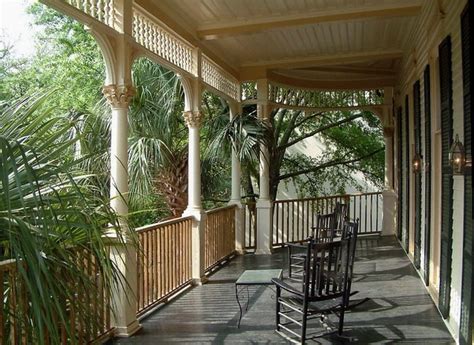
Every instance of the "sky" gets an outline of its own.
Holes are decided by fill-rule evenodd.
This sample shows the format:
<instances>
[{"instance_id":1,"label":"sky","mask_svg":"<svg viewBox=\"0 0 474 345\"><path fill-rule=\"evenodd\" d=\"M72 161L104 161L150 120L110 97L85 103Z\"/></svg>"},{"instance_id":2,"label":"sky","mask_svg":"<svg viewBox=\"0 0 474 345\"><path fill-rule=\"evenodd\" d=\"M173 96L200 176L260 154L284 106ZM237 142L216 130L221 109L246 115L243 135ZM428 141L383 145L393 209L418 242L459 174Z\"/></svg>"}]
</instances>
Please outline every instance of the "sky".
<instances>
[{"instance_id":1,"label":"sky","mask_svg":"<svg viewBox=\"0 0 474 345\"><path fill-rule=\"evenodd\" d=\"M31 24L32 20L31 16L26 13L26 7L34 1L32 0L0 0L0 40L5 42L13 46L13 54L18 57L26 57L34 53L34 35L37 30Z\"/></svg>"}]
</instances>

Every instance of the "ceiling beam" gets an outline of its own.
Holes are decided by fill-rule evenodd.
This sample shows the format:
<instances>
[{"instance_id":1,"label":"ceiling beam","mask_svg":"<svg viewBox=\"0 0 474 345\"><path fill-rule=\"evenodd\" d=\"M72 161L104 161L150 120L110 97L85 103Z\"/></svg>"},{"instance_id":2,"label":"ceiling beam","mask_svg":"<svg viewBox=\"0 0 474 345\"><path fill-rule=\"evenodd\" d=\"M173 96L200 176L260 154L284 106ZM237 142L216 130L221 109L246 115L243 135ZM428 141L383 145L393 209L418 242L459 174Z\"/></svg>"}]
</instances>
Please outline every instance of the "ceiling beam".
<instances>
[{"instance_id":1,"label":"ceiling beam","mask_svg":"<svg viewBox=\"0 0 474 345\"><path fill-rule=\"evenodd\" d=\"M420 13L422 5L420 1L411 1L403 3L384 5L358 7L356 8L335 8L330 10L326 10L294 15L275 16L266 18L245 20L245 21L226 22L225 24L215 24L197 28L197 36L202 40L211 40L238 35L256 33L269 30L312 24L316 24L328 22L347 21L375 18L388 18L395 17L414 16Z\"/></svg>"},{"instance_id":2,"label":"ceiling beam","mask_svg":"<svg viewBox=\"0 0 474 345\"><path fill-rule=\"evenodd\" d=\"M254 69L258 67L265 69L288 69L303 68L319 66L341 65L369 61L373 61L402 58L403 50L376 50L374 51L368 51L352 52L341 54L333 54L313 56L306 57L286 58L272 60L253 62L249 62L241 64L241 71L247 69Z\"/></svg>"},{"instance_id":3,"label":"ceiling beam","mask_svg":"<svg viewBox=\"0 0 474 345\"><path fill-rule=\"evenodd\" d=\"M318 66L316 67L299 68L298 70L305 71L328 72L349 74L372 75L381 76L379 75L390 76L395 76L396 72L394 69L369 67L368 66L364 67L352 66Z\"/></svg>"},{"instance_id":4,"label":"ceiling beam","mask_svg":"<svg viewBox=\"0 0 474 345\"><path fill-rule=\"evenodd\" d=\"M308 79L294 78L270 72L267 77L272 81L283 85L309 89L332 90L363 90L390 87L394 86L396 82L396 78L392 77L384 78L380 78L369 80L361 80L352 78L345 80L312 80Z\"/></svg>"}]
</instances>

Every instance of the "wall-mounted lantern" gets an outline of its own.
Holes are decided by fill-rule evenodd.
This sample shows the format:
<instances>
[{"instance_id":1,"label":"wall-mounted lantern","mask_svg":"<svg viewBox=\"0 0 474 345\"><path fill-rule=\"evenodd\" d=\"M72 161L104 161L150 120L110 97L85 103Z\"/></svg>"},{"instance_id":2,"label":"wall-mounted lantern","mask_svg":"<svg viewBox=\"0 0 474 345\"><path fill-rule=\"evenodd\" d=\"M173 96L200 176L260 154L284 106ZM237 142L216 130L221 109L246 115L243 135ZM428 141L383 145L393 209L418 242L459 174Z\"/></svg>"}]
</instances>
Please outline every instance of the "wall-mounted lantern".
<instances>
[{"instance_id":1,"label":"wall-mounted lantern","mask_svg":"<svg viewBox=\"0 0 474 345\"><path fill-rule=\"evenodd\" d=\"M464 148L462 144L459 140L458 134L456 134L455 140L451 147L449 154L449 161L452 168L453 174L454 175L459 175L463 174L464 168L466 164L466 160Z\"/></svg>"},{"instance_id":2,"label":"wall-mounted lantern","mask_svg":"<svg viewBox=\"0 0 474 345\"><path fill-rule=\"evenodd\" d=\"M417 174L420 173L421 173L422 165L422 158L420 154L419 153L415 153L415 155L412 161L412 165L413 173Z\"/></svg>"}]
</instances>

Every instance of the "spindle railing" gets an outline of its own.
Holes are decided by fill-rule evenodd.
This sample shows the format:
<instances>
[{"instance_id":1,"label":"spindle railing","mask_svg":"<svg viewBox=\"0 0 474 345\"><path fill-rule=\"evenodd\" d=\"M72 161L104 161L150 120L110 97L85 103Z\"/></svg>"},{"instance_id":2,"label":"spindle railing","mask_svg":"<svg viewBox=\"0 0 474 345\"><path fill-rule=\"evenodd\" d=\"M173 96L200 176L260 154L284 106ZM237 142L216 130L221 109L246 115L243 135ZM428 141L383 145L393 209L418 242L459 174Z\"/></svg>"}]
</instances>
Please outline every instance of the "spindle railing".
<instances>
[{"instance_id":1,"label":"spindle railing","mask_svg":"<svg viewBox=\"0 0 474 345\"><path fill-rule=\"evenodd\" d=\"M140 247L138 252L137 269L138 267L137 310L137 314L140 316L164 301L170 296L176 293L191 283L192 277L192 229L193 217L184 217L143 227L137 229L138 238Z\"/></svg>"},{"instance_id":2,"label":"spindle railing","mask_svg":"<svg viewBox=\"0 0 474 345\"><path fill-rule=\"evenodd\" d=\"M285 244L283 243L302 241L310 236L318 213L325 214L333 212L336 203L344 203L349 205L349 218L353 220L359 219L359 234L366 234L381 232L382 220L382 195L379 191L374 193L352 194L329 196L314 198L283 200L278 200L273 203L272 232L273 232L272 241L273 246L279 246Z\"/></svg>"},{"instance_id":3,"label":"spindle railing","mask_svg":"<svg viewBox=\"0 0 474 345\"><path fill-rule=\"evenodd\" d=\"M210 270L215 266L235 253L235 223L236 205L229 206L215 209L206 212L206 222L204 234L205 252L205 264L206 270Z\"/></svg>"},{"instance_id":4,"label":"spindle railing","mask_svg":"<svg viewBox=\"0 0 474 345\"><path fill-rule=\"evenodd\" d=\"M56 301L60 305L65 308L65 314L68 319L69 332L62 322L58 322L56 333L54 335L51 329L43 329L44 344L76 344L80 345L104 341L111 336L113 331L110 318L110 295L104 286L101 272L95 258L89 251L79 250L71 254L76 258L77 267L83 270L90 278L86 284L93 284L95 293L91 294L90 289L85 288L84 284L71 281L67 292ZM19 270L19 263L13 259L0 262L0 344L33 344L40 343L38 335L32 332L32 323L37 322L38 315L33 314L31 306L32 295L23 275ZM25 262L23 270L28 271L28 266Z\"/></svg>"}]
</instances>

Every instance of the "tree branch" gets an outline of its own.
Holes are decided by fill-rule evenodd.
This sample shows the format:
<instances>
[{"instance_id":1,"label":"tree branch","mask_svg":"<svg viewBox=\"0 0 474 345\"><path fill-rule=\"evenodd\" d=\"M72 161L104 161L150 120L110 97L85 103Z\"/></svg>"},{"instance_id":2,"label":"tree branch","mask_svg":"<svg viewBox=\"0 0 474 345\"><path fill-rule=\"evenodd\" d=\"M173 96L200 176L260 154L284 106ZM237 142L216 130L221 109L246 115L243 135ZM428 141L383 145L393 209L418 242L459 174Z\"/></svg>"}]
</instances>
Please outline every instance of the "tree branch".
<instances>
[{"instance_id":1,"label":"tree branch","mask_svg":"<svg viewBox=\"0 0 474 345\"><path fill-rule=\"evenodd\" d=\"M295 124L295 128L300 126L304 124L306 122L319 116L324 115L324 113L322 112L317 112L305 117L299 122Z\"/></svg>"},{"instance_id":2,"label":"tree branch","mask_svg":"<svg viewBox=\"0 0 474 345\"><path fill-rule=\"evenodd\" d=\"M282 150L292 146L301 141L307 138L314 136L314 135L331 128L338 126L356 119L362 117L362 114L358 114L346 118L337 122L321 127L315 130L303 135L292 141L278 147L277 148Z\"/></svg>"},{"instance_id":3,"label":"tree branch","mask_svg":"<svg viewBox=\"0 0 474 345\"><path fill-rule=\"evenodd\" d=\"M348 164L349 166L350 167L363 173L363 174L371 176L374 179L378 179L378 176L371 172L366 169L363 169L353 164Z\"/></svg>"},{"instance_id":4,"label":"tree branch","mask_svg":"<svg viewBox=\"0 0 474 345\"><path fill-rule=\"evenodd\" d=\"M282 123L287 110L283 108L280 108L277 112L274 117L275 119L277 116L276 124L274 128L275 132L275 133L279 133L281 128ZM277 138L275 138L275 142L277 142Z\"/></svg>"},{"instance_id":5,"label":"tree branch","mask_svg":"<svg viewBox=\"0 0 474 345\"><path fill-rule=\"evenodd\" d=\"M286 148L286 146L296 126L295 125L296 121L298 117L301 113L301 111L294 111L285 131L279 143L283 143L283 145L278 145L278 141L277 144L277 149L283 148L282 149Z\"/></svg>"},{"instance_id":6,"label":"tree branch","mask_svg":"<svg viewBox=\"0 0 474 345\"><path fill-rule=\"evenodd\" d=\"M384 150L384 148L381 148L361 157L356 158L354 159L343 161L339 160L335 160L321 164L321 165L306 169L282 175L279 176L279 181L290 178L300 175L308 173L313 172L327 168L338 165L345 165L357 162L370 157Z\"/></svg>"}]
</instances>

